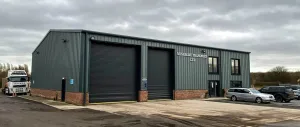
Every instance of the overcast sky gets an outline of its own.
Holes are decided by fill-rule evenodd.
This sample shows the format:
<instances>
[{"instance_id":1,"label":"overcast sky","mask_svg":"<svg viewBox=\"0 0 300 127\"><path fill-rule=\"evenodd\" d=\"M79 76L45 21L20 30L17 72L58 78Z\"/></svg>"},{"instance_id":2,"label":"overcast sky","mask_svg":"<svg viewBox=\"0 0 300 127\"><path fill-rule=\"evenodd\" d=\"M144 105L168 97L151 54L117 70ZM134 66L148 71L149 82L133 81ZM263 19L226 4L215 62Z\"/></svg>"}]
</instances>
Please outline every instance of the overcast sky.
<instances>
[{"instance_id":1,"label":"overcast sky","mask_svg":"<svg viewBox=\"0 0 300 127\"><path fill-rule=\"evenodd\" d=\"M194 44L239 50L251 51L251 71L266 71L278 65L283 65L293 70L300 70L300 1L292 0L68 0L0 0L0 62L9 62L15 64L27 64L31 67L31 53L45 35L49 29L61 29L65 28L84 29L136 36Z\"/></svg>"}]
</instances>

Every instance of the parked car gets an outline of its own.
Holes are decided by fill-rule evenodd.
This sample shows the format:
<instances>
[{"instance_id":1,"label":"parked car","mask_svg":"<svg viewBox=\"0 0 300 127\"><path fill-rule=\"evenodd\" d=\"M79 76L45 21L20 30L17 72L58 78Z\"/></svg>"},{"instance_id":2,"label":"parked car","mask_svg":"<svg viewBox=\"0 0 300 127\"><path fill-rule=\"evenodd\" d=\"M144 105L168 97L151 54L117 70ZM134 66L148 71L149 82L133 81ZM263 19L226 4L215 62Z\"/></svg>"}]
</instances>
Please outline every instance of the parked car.
<instances>
[{"instance_id":1,"label":"parked car","mask_svg":"<svg viewBox=\"0 0 300 127\"><path fill-rule=\"evenodd\" d=\"M294 93L291 87L289 86L268 86L261 88L259 91L262 93L272 94L275 98L276 102L283 102L283 101L288 103L289 102L294 99Z\"/></svg>"},{"instance_id":2,"label":"parked car","mask_svg":"<svg viewBox=\"0 0 300 127\"><path fill-rule=\"evenodd\" d=\"M291 85L292 91L293 89L295 99L300 100L300 85Z\"/></svg>"},{"instance_id":3,"label":"parked car","mask_svg":"<svg viewBox=\"0 0 300 127\"><path fill-rule=\"evenodd\" d=\"M249 101L259 103L264 103L262 102L268 103L275 100L274 96L270 94L266 94L262 93L257 90L253 88L229 88L227 92L226 97L233 101Z\"/></svg>"}]
</instances>

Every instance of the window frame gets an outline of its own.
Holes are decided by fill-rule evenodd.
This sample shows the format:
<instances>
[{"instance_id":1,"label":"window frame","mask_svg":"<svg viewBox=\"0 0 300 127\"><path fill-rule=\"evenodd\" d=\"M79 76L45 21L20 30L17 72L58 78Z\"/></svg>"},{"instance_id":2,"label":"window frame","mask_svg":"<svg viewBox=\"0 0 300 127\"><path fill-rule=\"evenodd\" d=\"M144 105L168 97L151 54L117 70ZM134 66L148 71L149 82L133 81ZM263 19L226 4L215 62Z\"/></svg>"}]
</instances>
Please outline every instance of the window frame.
<instances>
[{"instance_id":1,"label":"window frame","mask_svg":"<svg viewBox=\"0 0 300 127\"><path fill-rule=\"evenodd\" d=\"M213 56L209 56L208 59L208 73L211 74L219 74L219 57ZM212 58L212 72L210 72L209 61L210 58ZM216 57L217 63L216 61L217 69L216 67L217 71L215 73L214 69L214 65L215 61L214 60Z\"/></svg>"},{"instance_id":2,"label":"window frame","mask_svg":"<svg viewBox=\"0 0 300 127\"><path fill-rule=\"evenodd\" d=\"M230 82L230 88L243 88L243 84L242 81L232 80ZM241 86L242 87L232 87L233 82L239 82Z\"/></svg>"},{"instance_id":3,"label":"window frame","mask_svg":"<svg viewBox=\"0 0 300 127\"><path fill-rule=\"evenodd\" d=\"M231 61L230 66L231 64L231 75L241 75L241 68L240 64L241 66L240 59L233 58L232 57L230 63ZM238 71L236 74L236 61L238 61L238 66L237 64L238 70ZM232 62L232 60L234 65L232 67Z\"/></svg>"}]
</instances>

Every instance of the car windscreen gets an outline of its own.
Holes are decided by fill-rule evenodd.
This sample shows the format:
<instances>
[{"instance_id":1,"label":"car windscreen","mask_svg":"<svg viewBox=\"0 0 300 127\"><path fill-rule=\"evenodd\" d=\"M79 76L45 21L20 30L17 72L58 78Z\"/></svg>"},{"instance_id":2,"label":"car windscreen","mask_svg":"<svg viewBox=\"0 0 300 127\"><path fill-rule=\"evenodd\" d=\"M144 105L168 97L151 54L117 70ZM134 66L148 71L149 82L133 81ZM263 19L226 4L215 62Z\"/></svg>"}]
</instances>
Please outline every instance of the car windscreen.
<instances>
[{"instance_id":1,"label":"car windscreen","mask_svg":"<svg viewBox=\"0 0 300 127\"><path fill-rule=\"evenodd\" d=\"M11 82L26 82L27 81L27 77L11 77L7 79Z\"/></svg>"},{"instance_id":2,"label":"car windscreen","mask_svg":"<svg viewBox=\"0 0 300 127\"><path fill-rule=\"evenodd\" d=\"M249 89L250 92L255 93L260 93L258 90L254 89Z\"/></svg>"},{"instance_id":3,"label":"car windscreen","mask_svg":"<svg viewBox=\"0 0 300 127\"><path fill-rule=\"evenodd\" d=\"M300 86L291 86L291 87L293 90L297 90L300 89Z\"/></svg>"}]
</instances>

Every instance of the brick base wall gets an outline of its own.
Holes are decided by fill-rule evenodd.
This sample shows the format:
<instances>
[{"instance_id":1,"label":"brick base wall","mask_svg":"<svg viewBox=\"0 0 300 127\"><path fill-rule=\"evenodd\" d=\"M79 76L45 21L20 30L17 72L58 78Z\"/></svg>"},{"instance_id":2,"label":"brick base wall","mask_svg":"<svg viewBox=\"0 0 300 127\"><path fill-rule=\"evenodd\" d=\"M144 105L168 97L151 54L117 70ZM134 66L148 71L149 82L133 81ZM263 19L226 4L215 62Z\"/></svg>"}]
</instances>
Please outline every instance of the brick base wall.
<instances>
[{"instance_id":1,"label":"brick base wall","mask_svg":"<svg viewBox=\"0 0 300 127\"><path fill-rule=\"evenodd\" d=\"M139 97L138 102L146 102L148 99L148 91L142 90L144 91L139 91Z\"/></svg>"},{"instance_id":2,"label":"brick base wall","mask_svg":"<svg viewBox=\"0 0 300 127\"><path fill-rule=\"evenodd\" d=\"M190 99L200 99L205 98L206 94L209 91L207 90L174 90L174 100Z\"/></svg>"},{"instance_id":3,"label":"brick base wall","mask_svg":"<svg viewBox=\"0 0 300 127\"><path fill-rule=\"evenodd\" d=\"M54 90L50 90L42 89L31 88L31 92L30 92L32 96L36 96L43 97L49 99L56 100L54 99L61 100L61 91ZM66 92L65 96L65 100L68 104L69 103L77 105L83 105L83 93L77 92ZM88 104L89 100L89 97L87 92L86 104Z\"/></svg>"}]
</instances>

